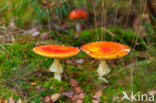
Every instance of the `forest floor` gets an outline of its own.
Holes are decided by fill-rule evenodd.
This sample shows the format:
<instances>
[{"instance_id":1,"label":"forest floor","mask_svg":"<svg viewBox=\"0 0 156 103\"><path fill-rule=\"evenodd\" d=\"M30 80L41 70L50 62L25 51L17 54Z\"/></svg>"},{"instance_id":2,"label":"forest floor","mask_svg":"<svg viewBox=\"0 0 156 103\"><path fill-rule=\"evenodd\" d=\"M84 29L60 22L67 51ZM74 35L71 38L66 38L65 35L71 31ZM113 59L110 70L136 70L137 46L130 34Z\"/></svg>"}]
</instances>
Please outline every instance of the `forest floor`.
<instances>
[{"instance_id":1,"label":"forest floor","mask_svg":"<svg viewBox=\"0 0 156 103\"><path fill-rule=\"evenodd\" d=\"M115 103L119 102L122 103L121 99L123 95L123 90L129 94L133 91L134 93L149 94L149 92L156 90L156 78L156 74L155 70L156 64L155 59L156 55L155 53L156 49L152 44L148 49L144 50L135 50L126 57L107 61L109 66L111 69L111 73L106 77L109 82L108 84L99 80L98 76L96 71L98 67L99 61L90 57L82 51L77 55L71 58L61 60L64 69L64 73L62 74L63 80L62 82L58 81L53 78L54 75L48 70L53 61L53 59L40 56L36 54L32 51L32 48L38 45L49 44L57 44L70 45L71 35L52 35L51 39L45 34L37 37L32 37L32 35L14 35L15 41L11 43L1 43L0 46L1 47L0 54L0 63L1 61L0 70L0 97L6 100L11 97L15 100L21 99L27 102L41 103L45 100L46 96L52 95L56 93L60 94L58 98L57 103L67 103L70 101L69 96L64 96L63 93L67 93L66 91L72 90L73 88L70 82L72 78L77 81L82 89L84 94L83 103L90 103L93 101L93 97L100 89L102 92L101 97L99 93L99 95L96 99L98 102L100 97L101 103ZM127 101L122 102L124 103L129 103L128 99ZM87 35L84 39L87 40ZM63 42L60 40L64 40ZM77 47L80 45L76 45ZM81 46L81 39L80 44Z\"/></svg>"}]
</instances>

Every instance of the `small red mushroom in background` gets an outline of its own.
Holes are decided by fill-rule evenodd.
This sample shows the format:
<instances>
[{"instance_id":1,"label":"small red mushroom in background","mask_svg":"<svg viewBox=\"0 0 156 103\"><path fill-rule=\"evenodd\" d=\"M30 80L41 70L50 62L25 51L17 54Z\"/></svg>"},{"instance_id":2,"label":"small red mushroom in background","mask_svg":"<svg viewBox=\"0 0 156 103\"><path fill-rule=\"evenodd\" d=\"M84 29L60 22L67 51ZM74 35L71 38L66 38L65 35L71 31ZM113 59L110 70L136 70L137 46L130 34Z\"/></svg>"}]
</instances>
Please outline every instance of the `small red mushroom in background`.
<instances>
[{"instance_id":1,"label":"small red mushroom in background","mask_svg":"<svg viewBox=\"0 0 156 103\"><path fill-rule=\"evenodd\" d=\"M69 15L69 18L72 20L77 20L76 27L76 31L79 32L81 31L81 27L78 21L78 20L82 19L86 19L88 16L86 12L86 11L78 9L71 11Z\"/></svg>"},{"instance_id":2,"label":"small red mushroom in background","mask_svg":"<svg viewBox=\"0 0 156 103\"><path fill-rule=\"evenodd\" d=\"M74 10L69 14L69 18L72 19L86 19L88 17L87 13L83 10Z\"/></svg>"}]
</instances>

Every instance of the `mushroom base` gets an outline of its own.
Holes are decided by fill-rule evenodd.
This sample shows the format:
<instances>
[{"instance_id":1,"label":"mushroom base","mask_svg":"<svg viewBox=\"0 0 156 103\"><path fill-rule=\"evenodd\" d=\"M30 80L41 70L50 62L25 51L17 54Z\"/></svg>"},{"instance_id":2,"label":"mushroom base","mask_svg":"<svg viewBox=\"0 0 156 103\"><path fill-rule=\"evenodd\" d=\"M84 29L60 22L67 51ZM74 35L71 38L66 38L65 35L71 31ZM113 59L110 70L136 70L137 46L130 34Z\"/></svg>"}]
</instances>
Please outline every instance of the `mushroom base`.
<instances>
[{"instance_id":1,"label":"mushroom base","mask_svg":"<svg viewBox=\"0 0 156 103\"><path fill-rule=\"evenodd\" d=\"M60 81L62 81L61 77L61 73L54 73L54 78Z\"/></svg>"},{"instance_id":2,"label":"mushroom base","mask_svg":"<svg viewBox=\"0 0 156 103\"><path fill-rule=\"evenodd\" d=\"M101 80L108 84L109 82L106 78L102 77L99 77L99 80Z\"/></svg>"},{"instance_id":3,"label":"mushroom base","mask_svg":"<svg viewBox=\"0 0 156 103\"><path fill-rule=\"evenodd\" d=\"M99 65L97 72L99 76L100 77L101 77L110 73L110 70L105 60L102 60Z\"/></svg>"},{"instance_id":4,"label":"mushroom base","mask_svg":"<svg viewBox=\"0 0 156 103\"><path fill-rule=\"evenodd\" d=\"M63 68L58 59L54 59L54 61L50 68L49 67L49 71L54 72L54 78L60 81L62 81L61 77L61 73L63 73Z\"/></svg>"}]
</instances>

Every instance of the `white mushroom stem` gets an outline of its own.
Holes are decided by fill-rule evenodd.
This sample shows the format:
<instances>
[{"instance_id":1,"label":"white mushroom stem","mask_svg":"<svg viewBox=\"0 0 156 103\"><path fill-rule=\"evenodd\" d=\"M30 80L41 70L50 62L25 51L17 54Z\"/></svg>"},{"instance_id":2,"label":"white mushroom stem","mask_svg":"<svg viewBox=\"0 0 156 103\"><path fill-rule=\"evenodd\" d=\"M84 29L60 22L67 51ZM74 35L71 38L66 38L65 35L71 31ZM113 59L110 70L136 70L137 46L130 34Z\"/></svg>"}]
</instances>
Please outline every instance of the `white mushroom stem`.
<instances>
[{"instance_id":1,"label":"white mushroom stem","mask_svg":"<svg viewBox=\"0 0 156 103\"><path fill-rule=\"evenodd\" d=\"M80 32L81 30L81 26L79 22L77 21L75 29L76 29L76 32Z\"/></svg>"},{"instance_id":2,"label":"white mushroom stem","mask_svg":"<svg viewBox=\"0 0 156 103\"><path fill-rule=\"evenodd\" d=\"M101 60L98 68L97 72L99 76L100 77L101 77L110 73L110 70L105 60Z\"/></svg>"},{"instance_id":3,"label":"white mushroom stem","mask_svg":"<svg viewBox=\"0 0 156 103\"><path fill-rule=\"evenodd\" d=\"M110 73L110 70L105 60L101 60L98 68L97 72L99 76L99 79L105 81L103 82L109 83L107 79L102 76L106 75Z\"/></svg>"},{"instance_id":4,"label":"white mushroom stem","mask_svg":"<svg viewBox=\"0 0 156 103\"><path fill-rule=\"evenodd\" d=\"M54 59L54 61L50 68L49 67L49 71L54 72L54 78L60 81L62 81L61 77L61 73L63 73L63 68L59 61L59 59Z\"/></svg>"},{"instance_id":5,"label":"white mushroom stem","mask_svg":"<svg viewBox=\"0 0 156 103\"><path fill-rule=\"evenodd\" d=\"M109 82L106 78L102 77L100 77L98 78L108 84Z\"/></svg>"}]
</instances>

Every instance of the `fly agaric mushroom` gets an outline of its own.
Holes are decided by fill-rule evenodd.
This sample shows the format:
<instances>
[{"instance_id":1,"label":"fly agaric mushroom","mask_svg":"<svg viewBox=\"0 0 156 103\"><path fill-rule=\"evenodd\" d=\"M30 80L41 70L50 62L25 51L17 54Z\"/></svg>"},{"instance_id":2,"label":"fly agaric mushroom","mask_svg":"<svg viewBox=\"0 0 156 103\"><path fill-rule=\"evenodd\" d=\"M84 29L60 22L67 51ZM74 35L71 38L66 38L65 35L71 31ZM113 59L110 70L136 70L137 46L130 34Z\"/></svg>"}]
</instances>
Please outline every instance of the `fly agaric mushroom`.
<instances>
[{"instance_id":1,"label":"fly agaric mushroom","mask_svg":"<svg viewBox=\"0 0 156 103\"><path fill-rule=\"evenodd\" d=\"M50 58L54 58L54 62L53 63L49 69L51 72L54 72L54 78L60 81L61 81L61 73L63 73L63 68L59 61L59 59L61 59L71 57L79 53L80 50L77 48L72 47L68 46L58 45L45 45L41 46L38 46L34 48L33 49L34 52L42 56L48 57Z\"/></svg>"},{"instance_id":2,"label":"fly agaric mushroom","mask_svg":"<svg viewBox=\"0 0 156 103\"><path fill-rule=\"evenodd\" d=\"M110 70L106 62L105 61L105 60L109 60L118 58L122 57L126 55L130 52L130 48L129 48L126 46L122 44L114 42L105 41L101 41L99 42L95 42L81 46L81 49L84 51L90 56L97 59L101 60L98 68L97 72L99 76L99 80L100 79L104 80L107 84L109 82L104 78L102 77L105 75L109 74L110 72Z\"/></svg>"},{"instance_id":3,"label":"fly agaric mushroom","mask_svg":"<svg viewBox=\"0 0 156 103\"><path fill-rule=\"evenodd\" d=\"M69 14L69 18L72 20L86 19L88 17L87 13L83 10L74 10ZM81 28L79 22L77 20L76 27L76 31L79 32L81 31Z\"/></svg>"}]
</instances>

